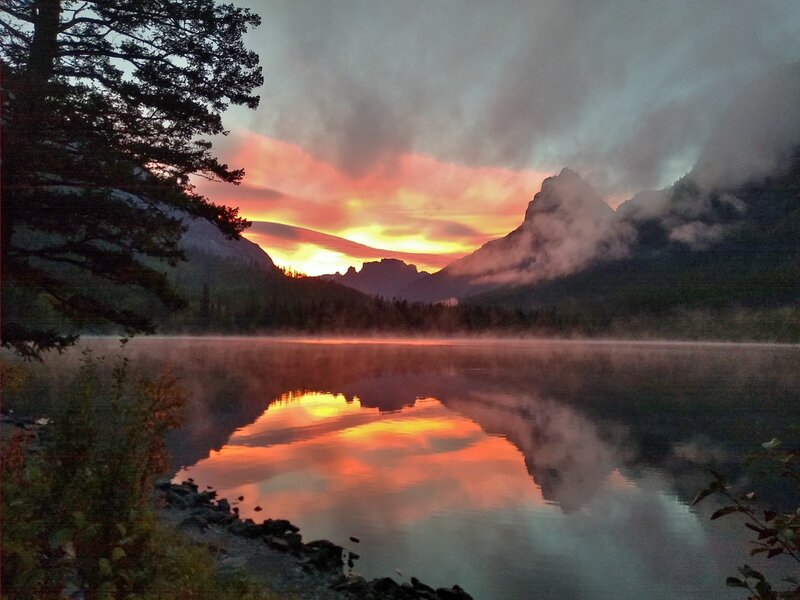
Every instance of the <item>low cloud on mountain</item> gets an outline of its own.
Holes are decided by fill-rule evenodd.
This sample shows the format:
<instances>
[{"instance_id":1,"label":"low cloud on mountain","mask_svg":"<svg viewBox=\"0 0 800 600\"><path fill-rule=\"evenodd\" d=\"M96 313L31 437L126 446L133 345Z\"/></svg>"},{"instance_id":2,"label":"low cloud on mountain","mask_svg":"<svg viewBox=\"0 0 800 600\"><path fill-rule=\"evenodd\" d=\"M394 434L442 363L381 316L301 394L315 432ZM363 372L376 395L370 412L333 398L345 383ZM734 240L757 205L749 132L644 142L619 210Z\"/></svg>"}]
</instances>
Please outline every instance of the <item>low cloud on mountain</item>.
<instances>
[{"instance_id":1,"label":"low cloud on mountain","mask_svg":"<svg viewBox=\"0 0 800 600\"><path fill-rule=\"evenodd\" d=\"M488 243L471 255L450 265L446 270L450 275L471 277L473 284L482 285L520 284L567 275L583 268L597 260L607 260L624 257L636 233L630 225L617 219L615 213L577 173L565 168L559 175L545 180L540 191L530 203L521 226L506 237Z\"/></svg>"}]
</instances>

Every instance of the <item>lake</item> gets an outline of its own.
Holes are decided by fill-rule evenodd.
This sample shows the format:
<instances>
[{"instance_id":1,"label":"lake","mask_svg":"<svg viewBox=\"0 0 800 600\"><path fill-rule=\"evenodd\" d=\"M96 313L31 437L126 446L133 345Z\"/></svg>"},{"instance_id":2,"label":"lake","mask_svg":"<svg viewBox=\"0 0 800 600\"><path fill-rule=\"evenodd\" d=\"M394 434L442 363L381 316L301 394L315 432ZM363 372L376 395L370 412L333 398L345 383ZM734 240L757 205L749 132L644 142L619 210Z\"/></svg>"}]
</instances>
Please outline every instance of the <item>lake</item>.
<instances>
[{"instance_id":1,"label":"lake","mask_svg":"<svg viewBox=\"0 0 800 600\"><path fill-rule=\"evenodd\" d=\"M744 485L741 458L767 439L785 434L787 414L796 416L800 389L800 348L772 346L482 340L331 340L248 338L140 338L129 343L125 352L148 370L172 362L192 393L187 424L169 439L178 481L188 477L230 499L245 496L238 505L243 518L287 518L299 526L305 540L327 538L361 554L354 570L368 578L388 575L405 582L413 575L433 586L460 584L478 600L545 598L660 599L726 597L725 579L740 563L761 564L748 556L750 533L732 518L709 522L714 500L692 509L691 500L709 479L708 468L716 468ZM100 339L88 343L111 352L116 343Z\"/></svg>"}]
</instances>

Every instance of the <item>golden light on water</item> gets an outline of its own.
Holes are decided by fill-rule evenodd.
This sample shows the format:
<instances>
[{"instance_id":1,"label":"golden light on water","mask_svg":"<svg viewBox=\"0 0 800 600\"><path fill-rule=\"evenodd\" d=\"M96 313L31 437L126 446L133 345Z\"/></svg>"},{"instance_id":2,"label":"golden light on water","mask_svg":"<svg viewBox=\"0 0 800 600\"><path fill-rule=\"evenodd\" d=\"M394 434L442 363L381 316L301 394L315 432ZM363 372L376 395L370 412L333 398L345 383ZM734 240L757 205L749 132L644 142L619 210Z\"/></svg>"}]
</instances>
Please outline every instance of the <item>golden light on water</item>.
<instances>
[{"instance_id":1,"label":"golden light on water","mask_svg":"<svg viewBox=\"0 0 800 600\"><path fill-rule=\"evenodd\" d=\"M254 506L269 506L269 513L302 522L321 511L333 514L344 509L341 502L356 502L366 511L378 506L392 514L394 523L414 522L452 507L475 510L524 505L545 505L540 489L529 478L521 452L504 438L487 435L476 423L447 409L435 398L418 399L413 406L390 412L362 406L357 397L348 401L344 395L302 391L283 395L252 424L238 430L220 450L175 476L178 481L190 476L199 483L212 482L220 495L229 498L246 497L239 510L242 517L259 518Z\"/></svg>"}]
</instances>

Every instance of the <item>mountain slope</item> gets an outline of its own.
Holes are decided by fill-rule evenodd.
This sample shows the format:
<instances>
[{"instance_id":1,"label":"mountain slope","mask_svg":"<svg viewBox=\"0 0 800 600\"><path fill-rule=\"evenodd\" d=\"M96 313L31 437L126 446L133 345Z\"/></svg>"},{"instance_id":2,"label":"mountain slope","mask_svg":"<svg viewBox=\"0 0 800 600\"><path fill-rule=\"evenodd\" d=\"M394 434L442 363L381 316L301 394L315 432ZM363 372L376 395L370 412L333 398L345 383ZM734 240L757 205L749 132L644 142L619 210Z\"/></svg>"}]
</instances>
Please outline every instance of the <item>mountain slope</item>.
<instances>
[{"instance_id":1,"label":"mountain slope","mask_svg":"<svg viewBox=\"0 0 800 600\"><path fill-rule=\"evenodd\" d=\"M528 309L559 307L570 311L608 315L648 315L689 308L716 310L744 307L768 309L796 305L800 299L800 191L800 62L777 69L745 89L724 112L692 172L665 190L641 192L612 212L579 176L566 169L557 177L547 179L529 207L522 225L506 237L492 242L406 291L411 296L435 301L451 296L473 303Z\"/></svg>"},{"instance_id":2,"label":"mountain slope","mask_svg":"<svg viewBox=\"0 0 800 600\"><path fill-rule=\"evenodd\" d=\"M509 285L528 284L567 275L581 269L596 260L611 260L626 255L629 241L633 238L633 231L627 223L617 221L614 212L576 172L565 168L559 175L545 179L540 190L529 204L522 224L506 236L489 242L473 253L449 265L437 273L402 290L402 296L415 300L440 301L453 297L461 299L491 289Z\"/></svg>"},{"instance_id":3,"label":"mountain slope","mask_svg":"<svg viewBox=\"0 0 800 600\"><path fill-rule=\"evenodd\" d=\"M800 153L796 153L790 169L775 176L727 190L704 193L692 178L687 177L664 193L668 199L666 209L654 216L627 206L622 217L636 227L637 237L627 258L594 266L581 272L547 282L496 289L472 298L472 302L519 308L558 306L580 311L597 311L611 315L655 314L682 308L725 309L737 307L768 308L796 305L800 297Z\"/></svg>"}]
</instances>

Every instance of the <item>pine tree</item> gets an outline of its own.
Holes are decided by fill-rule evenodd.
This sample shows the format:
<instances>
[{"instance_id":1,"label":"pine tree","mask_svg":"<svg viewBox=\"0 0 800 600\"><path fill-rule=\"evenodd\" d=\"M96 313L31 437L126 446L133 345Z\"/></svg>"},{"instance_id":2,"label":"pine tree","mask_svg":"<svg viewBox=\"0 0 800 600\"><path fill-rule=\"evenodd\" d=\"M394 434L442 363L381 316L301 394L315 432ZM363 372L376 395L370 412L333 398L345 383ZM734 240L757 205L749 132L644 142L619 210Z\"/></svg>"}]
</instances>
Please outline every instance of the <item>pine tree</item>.
<instances>
[{"instance_id":1,"label":"pine tree","mask_svg":"<svg viewBox=\"0 0 800 600\"><path fill-rule=\"evenodd\" d=\"M244 9L203 0L0 0L0 67L2 71L2 256L3 300L2 343L32 357L45 348L62 348L76 339L64 332L64 324L112 323L131 333L153 330L150 316L126 306L125 298L133 290L147 290L171 310L184 304L154 264L154 259L172 265L185 258L178 243L184 228L180 215L209 219L233 239L249 224L232 208L217 205L196 192L189 180L191 175L238 184L244 171L230 168L213 155L208 137L225 133L220 115L230 104L256 108L259 98L252 93L263 81L257 55L244 47L242 38L247 29L259 25L259 17ZM44 323L41 315L56 316Z\"/></svg>"}]
</instances>

